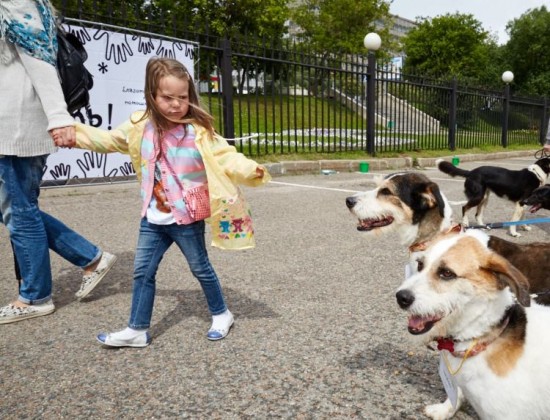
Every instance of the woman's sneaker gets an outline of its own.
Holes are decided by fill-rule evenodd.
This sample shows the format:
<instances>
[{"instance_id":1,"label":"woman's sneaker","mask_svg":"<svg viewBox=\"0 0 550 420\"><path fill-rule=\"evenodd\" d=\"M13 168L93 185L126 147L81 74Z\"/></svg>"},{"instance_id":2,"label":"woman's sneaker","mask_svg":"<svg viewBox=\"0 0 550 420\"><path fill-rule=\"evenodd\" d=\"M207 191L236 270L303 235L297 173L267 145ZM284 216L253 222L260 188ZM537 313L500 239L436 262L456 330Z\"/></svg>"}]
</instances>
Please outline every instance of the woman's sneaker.
<instances>
[{"instance_id":1,"label":"woman's sneaker","mask_svg":"<svg viewBox=\"0 0 550 420\"><path fill-rule=\"evenodd\" d=\"M76 294L77 299L81 299L87 296L99 283L105 276L112 267L117 260L116 256L107 252L103 252L99 263L96 269L92 273L84 275L80 289Z\"/></svg>"},{"instance_id":2,"label":"woman's sneaker","mask_svg":"<svg viewBox=\"0 0 550 420\"><path fill-rule=\"evenodd\" d=\"M151 339L150 335L147 331L143 331L133 335L129 336L125 330L117 332L108 334L104 333L97 335L97 340L102 344L106 346L113 347L146 347L151 343Z\"/></svg>"},{"instance_id":3,"label":"woman's sneaker","mask_svg":"<svg viewBox=\"0 0 550 420\"><path fill-rule=\"evenodd\" d=\"M51 299L43 304L31 305L23 307L19 307L11 304L0 308L0 324L6 324L46 315L53 313L55 311L55 307Z\"/></svg>"}]
</instances>

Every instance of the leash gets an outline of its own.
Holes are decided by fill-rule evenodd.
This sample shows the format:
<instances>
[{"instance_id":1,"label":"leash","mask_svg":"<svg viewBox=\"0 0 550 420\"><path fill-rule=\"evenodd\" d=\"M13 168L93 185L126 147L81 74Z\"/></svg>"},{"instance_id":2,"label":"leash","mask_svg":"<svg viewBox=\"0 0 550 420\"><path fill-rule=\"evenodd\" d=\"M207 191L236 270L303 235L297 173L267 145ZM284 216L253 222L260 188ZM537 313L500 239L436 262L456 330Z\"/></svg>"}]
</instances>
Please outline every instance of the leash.
<instances>
[{"instance_id":1,"label":"leash","mask_svg":"<svg viewBox=\"0 0 550 420\"><path fill-rule=\"evenodd\" d=\"M494 229L505 228L509 226L520 225L536 224L541 223L550 223L550 218L539 218L537 219L529 219L517 221L501 222L497 222L480 225L465 226L464 229L485 229L489 230Z\"/></svg>"}]
</instances>

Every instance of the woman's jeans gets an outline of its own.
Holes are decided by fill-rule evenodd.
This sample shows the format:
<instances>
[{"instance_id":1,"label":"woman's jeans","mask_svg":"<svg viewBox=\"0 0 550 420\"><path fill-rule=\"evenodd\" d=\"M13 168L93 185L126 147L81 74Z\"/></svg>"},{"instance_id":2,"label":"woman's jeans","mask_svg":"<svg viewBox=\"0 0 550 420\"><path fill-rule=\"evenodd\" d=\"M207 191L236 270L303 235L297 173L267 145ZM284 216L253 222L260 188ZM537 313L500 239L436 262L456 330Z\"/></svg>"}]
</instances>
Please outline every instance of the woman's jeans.
<instances>
[{"instance_id":1,"label":"woman's jeans","mask_svg":"<svg viewBox=\"0 0 550 420\"><path fill-rule=\"evenodd\" d=\"M218 278L208 258L205 242L205 221L200 221L187 225L172 224L168 225L157 225L149 223L146 218L142 218L134 265L134 275L133 292L131 312L128 327L136 329L145 329L150 327L155 294L155 278L161 259L174 241L183 253L188 263L192 273L199 282L205 295L209 310L212 315L222 314L227 309Z\"/></svg>"},{"instance_id":2,"label":"woman's jeans","mask_svg":"<svg viewBox=\"0 0 550 420\"><path fill-rule=\"evenodd\" d=\"M50 300L52 291L52 280L49 251L51 249L68 261L77 266L84 268L92 264L101 257L101 250L58 220L39 209L38 200L43 172L46 163L47 155L33 157L24 157L8 156L0 157L0 222L4 223L8 228L22 279L19 301L30 304L39 304Z\"/></svg>"}]
</instances>

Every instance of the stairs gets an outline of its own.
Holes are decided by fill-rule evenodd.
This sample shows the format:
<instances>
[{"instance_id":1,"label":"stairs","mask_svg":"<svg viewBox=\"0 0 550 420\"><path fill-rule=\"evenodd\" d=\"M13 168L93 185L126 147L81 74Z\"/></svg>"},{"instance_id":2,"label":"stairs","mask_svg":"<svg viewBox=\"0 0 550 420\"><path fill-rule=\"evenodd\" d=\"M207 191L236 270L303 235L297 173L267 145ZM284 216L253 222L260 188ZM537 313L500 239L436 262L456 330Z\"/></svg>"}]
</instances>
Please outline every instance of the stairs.
<instances>
[{"instance_id":1,"label":"stairs","mask_svg":"<svg viewBox=\"0 0 550 420\"><path fill-rule=\"evenodd\" d=\"M417 109L410 105L405 101L385 92L379 92L375 104L375 117L377 126L382 126L393 131L408 133L416 133L440 131L440 122L427 114ZM334 87L329 88L329 94L351 109L360 114L366 119L367 117L367 109L365 101L359 101L354 98L347 95Z\"/></svg>"}]
</instances>

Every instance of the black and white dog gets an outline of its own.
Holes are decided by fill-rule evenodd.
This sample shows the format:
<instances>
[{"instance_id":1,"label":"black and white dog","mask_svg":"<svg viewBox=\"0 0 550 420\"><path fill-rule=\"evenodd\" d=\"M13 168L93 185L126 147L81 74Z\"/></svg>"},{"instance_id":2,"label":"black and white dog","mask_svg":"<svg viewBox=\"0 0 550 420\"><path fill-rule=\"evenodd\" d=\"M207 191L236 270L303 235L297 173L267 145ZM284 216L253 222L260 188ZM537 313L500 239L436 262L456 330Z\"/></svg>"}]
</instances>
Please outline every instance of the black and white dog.
<instances>
[{"instance_id":1,"label":"black and white dog","mask_svg":"<svg viewBox=\"0 0 550 420\"><path fill-rule=\"evenodd\" d=\"M408 313L408 331L427 344L435 342L440 353L440 373L446 386L448 398L444 403L427 406L424 414L433 419L449 419L457 412L464 398L469 401L481 419L515 420L520 419L546 419L550 417L550 358L550 336L547 332L550 321L550 308L530 303L527 279L508 261L486 247L487 240L483 232L470 230L464 233L442 235L432 242L419 262L422 266L416 274L406 279L396 293L397 304Z\"/></svg>"},{"instance_id":2,"label":"black and white dog","mask_svg":"<svg viewBox=\"0 0 550 420\"><path fill-rule=\"evenodd\" d=\"M358 220L357 230L372 238L393 233L399 235L401 243L410 250L410 267L414 269L416 262L433 239L441 233L456 232L463 230L461 225L453 223L451 206L437 184L420 172L404 172L389 175L384 178L377 178L377 187L369 191L362 192L346 198L346 205L350 211ZM550 257L550 243L541 242L526 244L518 244L492 235L488 237L488 247L507 259L529 279L530 292L538 294L537 302L550 305Z\"/></svg>"},{"instance_id":3,"label":"black and white dog","mask_svg":"<svg viewBox=\"0 0 550 420\"><path fill-rule=\"evenodd\" d=\"M531 195L521 202L523 203L521 204L530 206L529 210L531 213L535 213L542 208L543 209L550 210L550 185L545 185L534 190Z\"/></svg>"},{"instance_id":4,"label":"black and white dog","mask_svg":"<svg viewBox=\"0 0 550 420\"><path fill-rule=\"evenodd\" d=\"M468 219L467 212L472 208L476 207L475 219L479 225L483 225L483 213L488 201L489 193L492 192L515 203L515 210L510 221L518 221L523 218L524 212L522 201L529 197L534 190L545 183L550 173L550 158L541 158L527 168L519 170L510 170L506 168L491 166L481 166L472 170L466 170L459 168L444 160L439 159L435 162L439 170L453 177L459 176L465 178L464 191L468 200L462 208L462 225L468 226ZM520 236L513 224L509 229L509 234L515 237ZM524 230L529 230L530 226L523 226Z\"/></svg>"}]
</instances>

